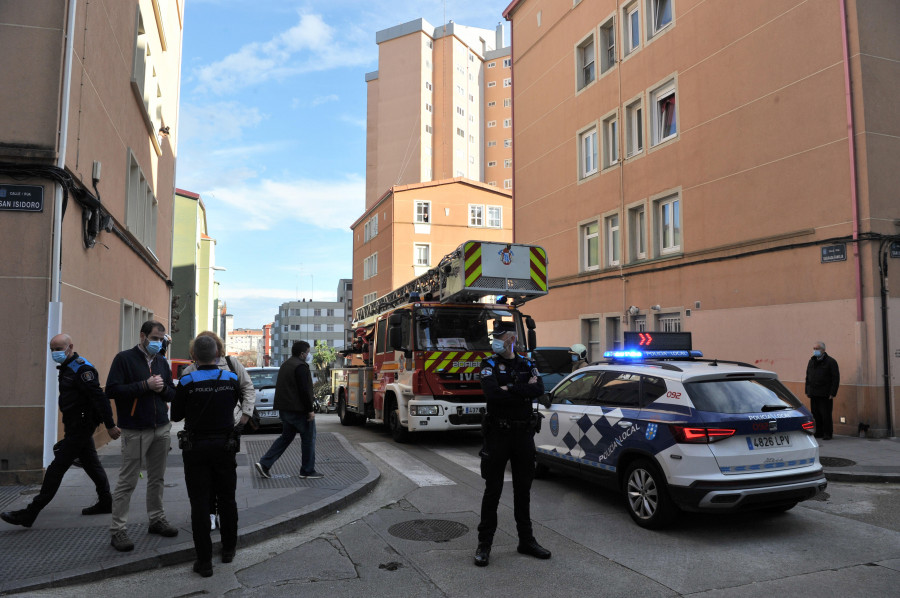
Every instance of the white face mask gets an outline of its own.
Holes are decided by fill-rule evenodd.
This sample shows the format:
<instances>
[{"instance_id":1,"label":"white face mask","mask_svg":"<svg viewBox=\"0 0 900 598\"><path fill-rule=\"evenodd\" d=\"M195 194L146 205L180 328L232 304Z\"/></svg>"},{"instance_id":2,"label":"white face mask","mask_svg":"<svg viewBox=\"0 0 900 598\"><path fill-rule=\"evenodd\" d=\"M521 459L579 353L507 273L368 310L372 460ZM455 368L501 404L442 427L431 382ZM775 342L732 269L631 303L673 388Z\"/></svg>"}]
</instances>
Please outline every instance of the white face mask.
<instances>
[{"instance_id":1,"label":"white face mask","mask_svg":"<svg viewBox=\"0 0 900 598\"><path fill-rule=\"evenodd\" d=\"M308 353L307 354L305 360L306 363L308 364L312 364L313 360L313 357L311 353L312 352Z\"/></svg>"},{"instance_id":2,"label":"white face mask","mask_svg":"<svg viewBox=\"0 0 900 598\"><path fill-rule=\"evenodd\" d=\"M503 353L505 350L505 344L503 340L499 339L493 339L491 345L492 350L496 353Z\"/></svg>"}]
</instances>

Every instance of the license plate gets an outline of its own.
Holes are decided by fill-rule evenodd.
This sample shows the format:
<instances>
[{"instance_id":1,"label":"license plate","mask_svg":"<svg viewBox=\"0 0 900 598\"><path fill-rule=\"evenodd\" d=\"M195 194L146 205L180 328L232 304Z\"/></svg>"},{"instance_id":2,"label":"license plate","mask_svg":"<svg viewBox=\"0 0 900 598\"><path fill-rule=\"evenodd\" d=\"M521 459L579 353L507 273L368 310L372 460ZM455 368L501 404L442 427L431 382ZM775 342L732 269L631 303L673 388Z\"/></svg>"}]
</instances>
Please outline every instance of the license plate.
<instances>
[{"instance_id":1,"label":"license plate","mask_svg":"<svg viewBox=\"0 0 900 598\"><path fill-rule=\"evenodd\" d=\"M480 407L465 407L463 412L465 413L463 414L475 414L480 413L482 408Z\"/></svg>"},{"instance_id":2,"label":"license plate","mask_svg":"<svg viewBox=\"0 0 900 598\"><path fill-rule=\"evenodd\" d=\"M279 416L279 411L277 410L270 410L268 411L262 411L261 410L260 415L265 417L278 418Z\"/></svg>"},{"instance_id":3,"label":"license plate","mask_svg":"<svg viewBox=\"0 0 900 598\"><path fill-rule=\"evenodd\" d=\"M747 437L748 446L750 450L786 447L791 446L790 437L788 434L777 434L775 435L764 435Z\"/></svg>"}]
</instances>

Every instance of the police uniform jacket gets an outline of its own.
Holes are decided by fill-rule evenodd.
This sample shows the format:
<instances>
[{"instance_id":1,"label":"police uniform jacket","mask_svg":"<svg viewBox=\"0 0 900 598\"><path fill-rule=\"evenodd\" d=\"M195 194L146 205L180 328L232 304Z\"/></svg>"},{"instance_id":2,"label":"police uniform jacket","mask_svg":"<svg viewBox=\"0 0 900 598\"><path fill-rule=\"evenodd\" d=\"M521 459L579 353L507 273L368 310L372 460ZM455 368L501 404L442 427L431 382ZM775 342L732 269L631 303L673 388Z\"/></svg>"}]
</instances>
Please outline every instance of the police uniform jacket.
<instances>
[{"instance_id":1,"label":"police uniform jacket","mask_svg":"<svg viewBox=\"0 0 900 598\"><path fill-rule=\"evenodd\" d=\"M515 353L512 359L507 359L498 354L493 354L481 362L481 383L486 400L488 417L518 421L527 421L531 418L533 400L544 394L544 384L533 362L521 355ZM537 380L534 384L527 381L533 376L537 376ZM505 385L509 390L502 390Z\"/></svg>"},{"instance_id":2,"label":"police uniform jacket","mask_svg":"<svg viewBox=\"0 0 900 598\"><path fill-rule=\"evenodd\" d=\"M90 362L74 353L58 367L59 407L63 415L63 423L67 426L82 424L91 431L102 421L107 429L113 428L115 424L109 402L100 386L98 372Z\"/></svg>"},{"instance_id":3,"label":"police uniform jacket","mask_svg":"<svg viewBox=\"0 0 900 598\"><path fill-rule=\"evenodd\" d=\"M181 378L175 392L175 397L172 403L172 421L185 420L185 430L198 437L228 436L234 428L234 408L240 398L240 388L237 376L231 371L221 370L215 365L201 365L198 370L190 373Z\"/></svg>"},{"instance_id":4,"label":"police uniform jacket","mask_svg":"<svg viewBox=\"0 0 900 598\"><path fill-rule=\"evenodd\" d=\"M313 411L313 395L312 380L308 364L296 357L291 357L280 367L276 382L276 387L273 404L275 409L286 411L294 411L302 413L308 413Z\"/></svg>"},{"instance_id":5,"label":"police uniform jacket","mask_svg":"<svg viewBox=\"0 0 900 598\"><path fill-rule=\"evenodd\" d=\"M115 400L119 427L126 429L144 429L158 427L168 423L168 402L172 401L175 391L170 367L167 360L158 354L153 357L149 366L143 350L137 346L116 354L110 369L106 386L106 393L109 398ZM145 381L152 375L161 375L165 386L159 393L147 388Z\"/></svg>"}]
</instances>

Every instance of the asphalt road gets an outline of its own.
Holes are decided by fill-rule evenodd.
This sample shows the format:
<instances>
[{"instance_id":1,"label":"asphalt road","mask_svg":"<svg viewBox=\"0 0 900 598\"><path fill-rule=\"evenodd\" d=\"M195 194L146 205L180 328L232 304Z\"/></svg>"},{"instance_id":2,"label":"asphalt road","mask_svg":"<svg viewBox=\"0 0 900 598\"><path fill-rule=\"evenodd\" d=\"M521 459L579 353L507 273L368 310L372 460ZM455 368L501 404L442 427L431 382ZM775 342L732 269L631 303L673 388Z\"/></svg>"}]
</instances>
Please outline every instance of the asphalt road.
<instances>
[{"instance_id":1,"label":"asphalt road","mask_svg":"<svg viewBox=\"0 0 900 598\"><path fill-rule=\"evenodd\" d=\"M574 596L698 596L702 597L775 596L893 596L900 585L900 490L896 485L830 483L826 494L779 516L756 513L728 516L684 515L673 528L657 533L636 527L625 511L618 495L581 481L559 475L536 481L531 495L536 538L554 553L549 562L517 554L510 484L505 485L499 528L489 568L475 568L472 563L483 482L476 472L479 438L476 434L423 436L411 445L398 445L379 426L341 427L334 415L318 416L319 430L341 433L383 473L373 492L343 511L336 512L298 532L240 550L234 564L215 564L215 576L201 579L185 564L93 583L34 592L29 596L119 596L136 592L151 596L250 596L359 597Z\"/></svg>"}]
</instances>

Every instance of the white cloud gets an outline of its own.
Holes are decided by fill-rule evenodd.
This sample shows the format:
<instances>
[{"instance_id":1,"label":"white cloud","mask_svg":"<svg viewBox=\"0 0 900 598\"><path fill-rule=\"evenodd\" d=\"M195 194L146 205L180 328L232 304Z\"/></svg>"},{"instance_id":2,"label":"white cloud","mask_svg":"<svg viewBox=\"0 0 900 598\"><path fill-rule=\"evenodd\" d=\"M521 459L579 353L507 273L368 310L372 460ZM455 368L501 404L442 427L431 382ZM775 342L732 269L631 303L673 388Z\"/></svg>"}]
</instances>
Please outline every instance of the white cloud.
<instances>
[{"instance_id":1,"label":"white cloud","mask_svg":"<svg viewBox=\"0 0 900 598\"><path fill-rule=\"evenodd\" d=\"M272 79L282 79L296 74L327 70L338 67L352 67L374 61L377 53L370 40L353 42L356 36L348 36L343 28L340 36L335 36L335 30L319 15L302 13L298 24L266 41L249 43L219 61L200 68L195 74L201 88L219 94L234 92L240 88L259 84Z\"/></svg>"},{"instance_id":2,"label":"white cloud","mask_svg":"<svg viewBox=\"0 0 900 598\"><path fill-rule=\"evenodd\" d=\"M336 94L330 94L330 95L315 97L311 102L311 106L318 106L326 103L339 101L339 96Z\"/></svg>"},{"instance_id":3,"label":"white cloud","mask_svg":"<svg viewBox=\"0 0 900 598\"><path fill-rule=\"evenodd\" d=\"M243 230L266 230L286 220L293 220L325 229L337 229L346 230L362 212L365 194L365 182L361 177L354 175L342 180L333 181L304 179L279 181L270 179L263 179L258 182L246 181L234 186L220 186L200 191L203 197L217 200L228 206L234 217L228 220L235 222Z\"/></svg>"},{"instance_id":4,"label":"white cloud","mask_svg":"<svg viewBox=\"0 0 900 598\"><path fill-rule=\"evenodd\" d=\"M267 118L258 108L246 106L234 101L224 101L203 105L199 105L184 101L179 111L179 134L187 139L204 139L212 141L222 141L242 138L245 129L252 128Z\"/></svg>"}]
</instances>

